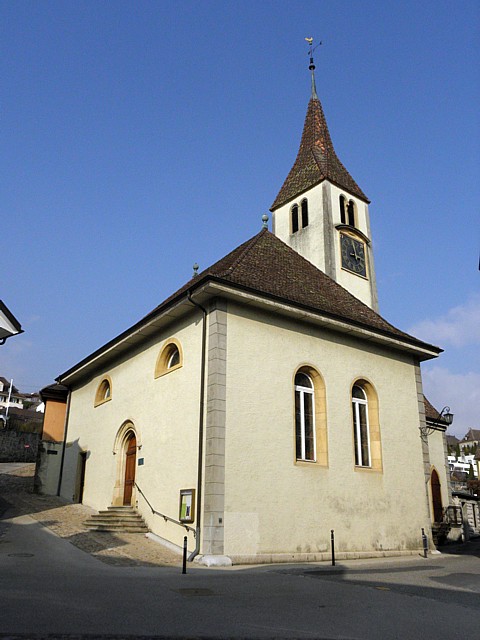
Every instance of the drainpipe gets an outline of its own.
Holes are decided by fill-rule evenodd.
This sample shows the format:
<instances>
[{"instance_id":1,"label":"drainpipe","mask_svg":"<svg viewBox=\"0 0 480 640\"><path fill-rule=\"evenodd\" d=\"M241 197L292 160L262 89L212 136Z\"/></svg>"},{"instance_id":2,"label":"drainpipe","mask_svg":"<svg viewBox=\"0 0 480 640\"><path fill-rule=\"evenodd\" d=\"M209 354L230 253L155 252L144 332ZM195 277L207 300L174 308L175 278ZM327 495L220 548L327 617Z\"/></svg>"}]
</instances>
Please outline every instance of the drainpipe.
<instances>
[{"instance_id":1,"label":"drainpipe","mask_svg":"<svg viewBox=\"0 0 480 640\"><path fill-rule=\"evenodd\" d=\"M202 341L201 370L200 390L199 411L199 430L198 453L197 484L196 509L196 534L195 532L196 545L194 550L188 558L189 563L199 554L200 548L200 537L201 531L200 524L202 512L202 481L203 459L203 444L204 422L205 375L206 345L207 313L206 309L201 305L192 299L190 291L187 291L187 299L195 306L201 310L203 314Z\"/></svg>"},{"instance_id":2,"label":"drainpipe","mask_svg":"<svg viewBox=\"0 0 480 640\"><path fill-rule=\"evenodd\" d=\"M57 496L60 496L61 487L63 476L64 462L66 445L68 428L68 424L70 408L71 400L71 390L69 390L68 394L66 412L65 418L64 433L62 449L60 468L58 483L57 492Z\"/></svg>"}]
</instances>

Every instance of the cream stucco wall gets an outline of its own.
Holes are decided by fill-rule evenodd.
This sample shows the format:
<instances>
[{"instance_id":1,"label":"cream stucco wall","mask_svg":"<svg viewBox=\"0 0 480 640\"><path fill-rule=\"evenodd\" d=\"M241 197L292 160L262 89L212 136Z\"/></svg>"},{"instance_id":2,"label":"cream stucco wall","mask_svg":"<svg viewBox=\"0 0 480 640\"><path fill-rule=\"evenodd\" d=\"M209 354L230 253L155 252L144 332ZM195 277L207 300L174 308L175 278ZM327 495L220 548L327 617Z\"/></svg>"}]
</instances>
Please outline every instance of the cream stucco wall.
<instances>
[{"instance_id":1,"label":"cream stucco wall","mask_svg":"<svg viewBox=\"0 0 480 640\"><path fill-rule=\"evenodd\" d=\"M227 355L225 508L225 553L234 556L257 554L306 554L329 551L330 529L335 529L337 551L371 551L419 549L421 545L421 529L429 526L419 427L418 403L414 364L410 358L352 338L255 311L249 311L229 304ZM328 440L328 467L295 461L293 376L299 367L307 364L316 369L325 381ZM350 393L353 382L360 378L369 380L378 395L383 471L355 468Z\"/></svg>"},{"instance_id":2,"label":"cream stucco wall","mask_svg":"<svg viewBox=\"0 0 480 640\"><path fill-rule=\"evenodd\" d=\"M137 459L144 458L144 465L136 467L136 481L154 509L178 520L179 514L179 490L197 487L197 457L202 323L200 313L196 313L164 330L145 347L127 359L104 369L72 391L64 473L61 493L66 499L74 500L78 497L79 453L87 451L87 458L83 502L97 510L106 509L123 488L117 486L125 479L118 473L123 451L113 453L118 432L127 420L134 425L138 446ZM181 546L185 529L151 513L142 496L137 493L134 498L151 531ZM157 357L166 340L172 337L178 339L183 351L183 366L155 379L154 374ZM94 408L95 392L105 375L110 376L112 387L112 399ZM189 549L194 547L193 536L189 533Z\"/></svg>"},{"instance_id":3,"label":"cream stucco wall","mask_svg":"<svg viewBox=\"0 0 480 640\"><path fill-rule=\"evenodd\" d=\"M418 392L412 358L365 341L228 301L210 305L207 383L205 412L204 473L204 518L200 552L230 555L239 561L267 556L312 559L329 550L331 528L335 530L337 551L348 553L402 552L421 548L421 528L430 526L419 430ZM119 474L123 453L118 446L118 433L127 421L133 424L144 465L136 467L136 480L155 510L177 519L180 489L197 488L197 467L202 319L197 312L162 331L141 349L73 388L61 495L70 500L77 500L81 452L87 453L83 502L97 510L105 509L121 495L123 476ZM325 384L327 451L319 464L295 461L293 377L300 366L314 367ZM350 394L353 383L360 378L370 383L377 394L380 429L381 464L379 470L355 468ZM138 492L133 499L153 532L181 547L185 530L153 514ZM154 379L156 359L166 340L173 337L182 345L183 367ZM94 408L96 390L106 375L112 383L111 399ZM189 550L195 546L193 535L189 532Z\"/></svg>"},{"instance_id":4,"label":"cream stucco wall","mask_svg":"<svg viewBox=\"0 0 480 640\"><path fill-rule=\"evenodd\" d=\"M429 451L430 473L435 467L439 477L441 488L442 504L444 508L451 504L451 492L449 488L449 482L447 476L446 446L445 435L443 431L435 431L428 436L428 445ZM433 523L433 507L431 487L429 479L428 486L428 493L430 513Z\"/></svg>"}]
</instances>

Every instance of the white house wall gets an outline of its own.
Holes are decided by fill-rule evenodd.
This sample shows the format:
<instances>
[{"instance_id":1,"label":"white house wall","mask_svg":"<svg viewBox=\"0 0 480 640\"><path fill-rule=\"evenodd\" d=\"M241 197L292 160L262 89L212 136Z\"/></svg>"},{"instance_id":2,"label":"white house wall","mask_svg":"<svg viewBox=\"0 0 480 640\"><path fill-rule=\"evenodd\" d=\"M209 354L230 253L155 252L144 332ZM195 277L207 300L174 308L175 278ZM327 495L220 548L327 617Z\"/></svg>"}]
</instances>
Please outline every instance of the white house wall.
<instances>
[{"instance_id":1,"label":"white house wall","mask_svg":"<svg viewBox=\"0 0 480 640\"><path fill-rule=\"evenodd\" d=\"M331 529L335 530L336 549L340 552L405 551L421 548L421 528L429 529L429 523L419 427L418 402L414 364L409 358L357 340L255 311L246 310L229 304L227 354L225 514L225 554L244 561L283 553L303 559L329 550ZM311 463L295 464L293 377L301 365L310 365L320 373L325 382L328 441L328 468ZM355 468L351 406L351 385L359 378L367 379L378 393L383 471Z\"/></svg>"}]
</instances>

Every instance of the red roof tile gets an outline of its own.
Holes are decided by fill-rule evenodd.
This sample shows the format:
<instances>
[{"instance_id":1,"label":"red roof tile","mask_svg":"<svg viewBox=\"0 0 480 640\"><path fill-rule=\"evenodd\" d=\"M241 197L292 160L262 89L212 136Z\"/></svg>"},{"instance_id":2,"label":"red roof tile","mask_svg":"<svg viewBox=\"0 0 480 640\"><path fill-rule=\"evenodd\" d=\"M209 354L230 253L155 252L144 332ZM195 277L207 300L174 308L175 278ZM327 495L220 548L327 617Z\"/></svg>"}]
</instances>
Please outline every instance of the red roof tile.
<instances>
[{"instance_id":1,"label":"red roof tile","mask_svg":"<svg viewBox=\"0 0 480 640\"><path fill-rule=\"evenodd\" d=\"M318 97L313 96L309 102L299 150L293 166L271 207L272 211L283 205L305 191L326 179L368 203L368 199L336 155L329 132L322 106Z\"/></svg>"},{"instance_id":2,"label":"red roof tile","mask_svg":"<svg viewBox=\"0 0 480 640\"><path fill-rule=\"evenodd\" d=\"M427 345L396 328L303 257L266 229L262 229L259 233L191 280L152 312L158 312L171 301L189 289L195 288L208 279L226 282L243 287L251 291L273 297L281 301L302 306L340 320L349 322L389 336L406 340L412 344Z\"/></svg>"}]
</instances>

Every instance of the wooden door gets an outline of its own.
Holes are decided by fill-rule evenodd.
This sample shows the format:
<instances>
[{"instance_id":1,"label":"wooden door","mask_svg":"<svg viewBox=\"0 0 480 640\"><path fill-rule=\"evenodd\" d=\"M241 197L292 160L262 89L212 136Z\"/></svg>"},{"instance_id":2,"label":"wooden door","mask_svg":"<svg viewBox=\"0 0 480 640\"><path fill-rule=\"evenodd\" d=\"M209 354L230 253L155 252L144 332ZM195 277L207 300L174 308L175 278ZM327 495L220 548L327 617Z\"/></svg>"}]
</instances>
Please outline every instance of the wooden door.
<instances>
[{"instance_id":1,"label":"wooden door","mask_svg":"<svg viewBox=\"0 0 480 640\"><path fill-rule=\"evenodd\" d=\"M432 498L434 517L434 522L443 522L443 508L441 494L441 488L438 473L434 468L431 475L431 486Z\"/></svg>"},{"instance_id":2,"label":"wooden door","mask_svg":"<svg viewBox=\"0 0 480 640\"><path fill-rule=\"evenodd\" d=\"M124 492L123 505L130 505L131 503L132 492L135 480L136 454L136 440L135 435L132 434L127 444L125 467L125 475Z\"/></svg>"}]
</instances>

